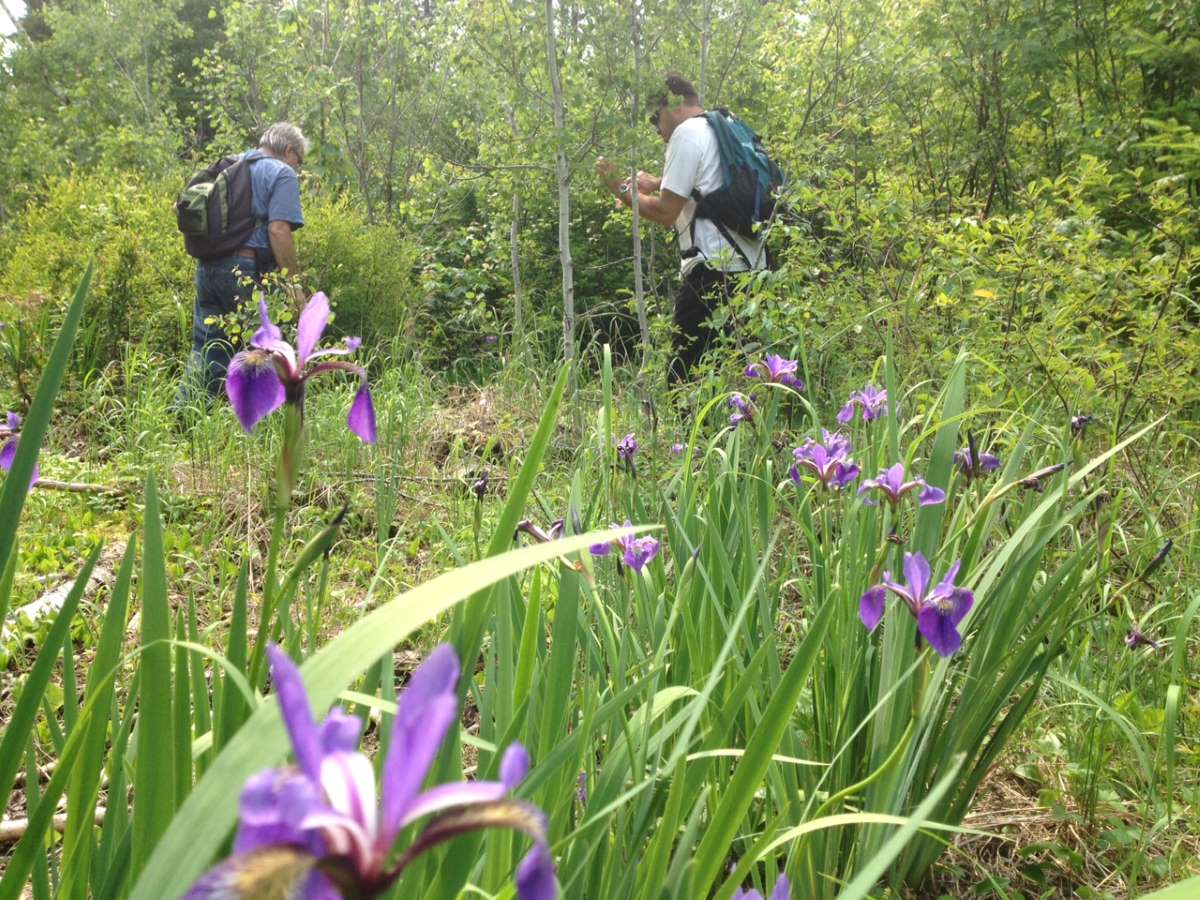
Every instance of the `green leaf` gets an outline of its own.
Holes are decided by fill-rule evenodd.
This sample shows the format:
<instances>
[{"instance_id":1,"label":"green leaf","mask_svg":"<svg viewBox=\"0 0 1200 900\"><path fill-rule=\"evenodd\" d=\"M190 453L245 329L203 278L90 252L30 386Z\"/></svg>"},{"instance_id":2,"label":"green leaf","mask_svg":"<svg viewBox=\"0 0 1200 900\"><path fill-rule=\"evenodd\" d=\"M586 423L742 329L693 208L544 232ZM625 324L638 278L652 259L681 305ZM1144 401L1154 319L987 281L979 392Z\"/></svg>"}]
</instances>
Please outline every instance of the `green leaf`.
<instances>
[{"instance_id":1,"label":"green leaf","mask_svg":"<svg viewBox=\"0 0 1200 900\"><path fill-rule=\"evenodd\" d=\"M110 674L118 664L124 639L137 542L130 539L109 600L94 660L88 674L85 689L85 700L95 700L97 712L84 727L87 733L80 763L72 767L67 802L67 828L64 836L61 896L68 898L86 898L88 869L92 849L91 828L104 761L108 719L102 714L109 709L114 687Z\"/></svg>"},{"instance_id":2,"label":"green leaf","mask_svg":"<svg viewBox=\"0 0 1200 900\"><path fill-rule=\"evenodd\" d=\"M963 759L960 757L953 761L947 772L918 806L906 823L894 833L882 847L859 872L852 882L838 894L839 900L855 900L866 896L890 864L901 852L918 829L924 827L931 811L954 784Z\"/></svg>"},{"instance_id":3,"label":"green leaf","mask_svg":"<svg viewBox=\"0 0 1200 900\"><path fill-rule=\"evenodd\" d=\"M1148 894L1141 895L1141 900L1192 900L1200 895L1200 875Z\"/></svg>"},{"instance_id":4,"label":"green leaf","mask_svg":"<svg viewBox=\"0 0 1200 900\"><path fill-rule=\"evenodd\" d=\"M134 798L131 874L140 872L170 822L175 806L175 757L172 751L172 679L169 641L171 637L162 531L156 483L152 474L147 480L145 502L142 576L141 581L141 674L136 731L136 758L133 778Z\"/></svg>"}]
</instances>

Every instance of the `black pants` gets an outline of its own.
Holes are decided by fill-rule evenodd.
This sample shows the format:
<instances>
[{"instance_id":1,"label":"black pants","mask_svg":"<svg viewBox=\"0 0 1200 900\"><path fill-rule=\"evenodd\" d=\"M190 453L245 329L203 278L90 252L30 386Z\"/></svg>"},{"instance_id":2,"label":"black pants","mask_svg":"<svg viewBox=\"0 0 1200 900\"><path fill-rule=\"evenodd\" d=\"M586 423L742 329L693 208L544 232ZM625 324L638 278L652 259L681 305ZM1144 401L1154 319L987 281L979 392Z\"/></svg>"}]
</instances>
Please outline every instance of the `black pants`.
<instances>
[{"instance_id":1,"label":"black pants","mask_svg":"<svg viewBox=\"0 0 1200 900\"><path fill-rule=\"evenodd\" d=\"M715 329L707 322L718 305L728 299L733 284L725 272L700 264L690 270L683 279L675 299L673 319L675 327L673 338L674 355L668 373L669 384L675 385L687 379L690 369L697 363L719 333L727 332L729 328Z\"/></svg>"}]
</instances>

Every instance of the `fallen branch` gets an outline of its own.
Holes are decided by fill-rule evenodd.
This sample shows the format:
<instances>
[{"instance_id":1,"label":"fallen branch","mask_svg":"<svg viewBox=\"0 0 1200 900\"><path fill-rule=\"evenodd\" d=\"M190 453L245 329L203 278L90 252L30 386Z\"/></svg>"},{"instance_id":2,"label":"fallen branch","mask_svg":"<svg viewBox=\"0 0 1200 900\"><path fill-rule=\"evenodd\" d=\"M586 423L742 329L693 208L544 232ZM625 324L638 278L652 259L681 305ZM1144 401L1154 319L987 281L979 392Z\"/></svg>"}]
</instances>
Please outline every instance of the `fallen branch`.
<instances>
[{"instance_id":1,"label":"fallen branch","mask_svg":"<svg viewBox=\"0 0 1200 900\"><path fill-rule=\"evenodd\" d=\"M25 833L29 827L29 820L24 818L0 821L0 844L16 843ZM58 814L52 818L52 828L59 833L64 833L67 823L67 814ZM96 807L94 817L96 826L103 826L106 812L105 807Z\"/></svg>"},{"instance_id":2,"label":"fallen branch","mask_svg":"<svg viewBox=\"0 0 1200 900\"><path fill-rule=\"evenodd\" d=\"M56 614L60 610L74 583L74 579L67 579L35 600L16 609L9 613L9 622L16 623L23 620L35 622L45 617ZM110 586L115 580L115 569L102 565L97 565L90 577L84 592L84 599L90 597L102 586ZM0 623L0 641L8 641L13 634L7 623ZM125 542L117 542L111 551L114 559L123 554L125 549Z\"/></svg>"},{"instance_id":3,"label":"fallen branch","mask_svg":"<svg viewBox=\"0 0 1200 900\"><path fill-rule=\"evenodd\" d=\"M39 478L34 487L42 489L58 490L79 493L90 493L121 497L128 496L129 490L122 488L88 483L60 481L51 479Z\"/></svg>"}]
</instances>

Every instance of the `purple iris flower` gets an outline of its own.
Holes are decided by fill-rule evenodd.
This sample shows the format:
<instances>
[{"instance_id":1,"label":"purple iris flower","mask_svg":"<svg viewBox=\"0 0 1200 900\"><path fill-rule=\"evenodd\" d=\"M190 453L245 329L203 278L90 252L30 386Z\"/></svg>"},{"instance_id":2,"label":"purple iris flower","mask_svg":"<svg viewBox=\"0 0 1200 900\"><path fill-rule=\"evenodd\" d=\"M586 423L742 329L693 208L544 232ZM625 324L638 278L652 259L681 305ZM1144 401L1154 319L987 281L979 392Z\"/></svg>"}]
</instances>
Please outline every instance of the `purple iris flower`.
<instances>
[{"instance_id":1,"label":"purple iris flower","mask_svg":"<svg viewBox=\"0 0 1200 900\"><path fill-rule=\"evenodd\" d=\"M6 472L10 471L14 462L19 443L22 420L20 416L13 412L8 412L5 427L0 430L0 437L8 438L0 449L0 469ZM35 459L35 461L27 491L31 490L39 479L39 467Z\"/></svg>"},{"instance_id":2,"label":"purple iris flower","mask_svg":"<svg viewBox=\"0 0 1200 900\"><path fill-rule=\"evenodd\" d=\"M493 345L497 343L499 339L497 335L493 334L489 334L484 337L484 343L489 345Z\"/></svg>"},{"instance_id":3,"label":"purple iris flower","mask_svg":"<svg viewBox=\"0 0 1200 900\"><path fill-rule=\"evenodd\" d=\"M544 530L529 519L524 519L519 522L516 528L516 533L526 533L538 543L548 543L561 537L565 527L565 522L562 518L551 522L548 530Z\"/></svg>"},{"instance_id":4,"label":"purple iris flower","mask_svg":"<svg viewBox=\"0 0 1200 900\"><path fill-rule=\"evenodd\" d=\"M868 422L889 414L887 391L879 389L868 383L863 389L852 393L848 401L839 412L836 417L839 424L847 424L853 419L856 407L861 409L861 417L863 421Z\"/></svg>"},{"instance_id":5,"label":"purple iris flower","mask_svg":"<svg viewBox=\"0 0 1200 900\"><path fill-rule=\"evenodd\" d=\"M660 548L660 542L652 537L636 537L631 534L618 539L618 543L623 552L622 558L625 564L635 572L640 574L645 565L658 555Z\"/></svg>"},{"instance_id":6,"label":"purple iris flower","mask_svg":"<svg viewBox=\"0 0 1200 900\"><path fill-rule=\"evenodd\" d=\"M489 483L489 477L487 471L484 471L480 477L473 482L471 489L477 500L482 501L487 491Z\"/></svg>"},{"instance_id":7,"label":"purple iris flower","mask_svg":"<svg viewBox=\"0 0 1200 900\"><path fill-rule=\"evenodd\" d=\"M1159 650L1159 644L1147 636L1139 629L1135 627L1128 634L1125 639L1125 643L1128 649L1134 650L1140 647L1147 646L1155 650Z\"/></svg>"},{"instance_id":8,"label":"purple iris flower","mask_svg":"<svg viewBox=\"0 0 1200 900\"><path fill-rule=\"evenodd\" d=\"M580 771L577 780L576 797L580 804L586 805L588 797L588 777L586 771Z\"/></svg>"},{"instance_id":9,"label":"purple iris flower","mask_svg":"<svg viewBox=\"0 0 1200 900\"><path fill-rule=\"evenodd\" d=\"M973 434L968 433L968 446L959 450L954 454L954 458L961 472L969 482L983 477L999 468L1002 463L998 457L990 453L978 451Z\"/></svg>"},{"instance_id":10,"label":"purple iris flower","mask_svg":"<svg viewBox=\"0 0 1200 900\"><path fill-rule=\"evenodd\" d=\"M919 475L905 482L905 469L903 463L897 463L891 467L881 472L878 478L864 481L858 492L860 496L873 488L883 494L890 504L895 505L907 494L919 488L923 489L918 497L919 505L924 506L940 504L945 500L945 492L941 489L927 484ZM874 505L873 501L867 499L866 504Z\"/></svg>"},{"instance_id":11,"label":"purple iris flower","mask_svg":"<svg viewBox=\"0 0 1200 900\"><path fill-rule=\"evenodd\" d=\"M608 556L614 548L621 549L623 562L635 572L640 574L645 565L657 555L660 549L660 542L652 537L637 537L633 535L625 535L612 542L591 545L589 549L592 556L597 557ZM631 521L626 519L624 526L619 526L614 523L611 527L632 527Z\"/></svg>"},{"instance_id":12,"label":"purple iris flower","mask_svg":"<svg viewBox=\"0 0 1200 900\"><path fill-rule=\"evenodd\" d=\"M614 444L619 461L631 464L633 461L638 449L638 444L634 433L628 433L619 440L614 439Z\"/></svg>"},{"instance_id":13,"label":"purple iris flower","mask_svg":"<svg viewBox=\"0 0 1200 900\"><path fill-rule=\"evenodd\" d=\"M858 477L861 469L849 459L851 448L850 439L840 433L831 433L823 429L821 443L810 437L801 447L793 451L796 462L789 471L789 476L798 485L802 484L801 468L809 469L827 488L842 488Z\"/></svg>"},{"instance_id":14,"label":"purple iris flower","mask_svg":"<svg viewBox=\"0 0 1200 900\"><path fill-rule=\"evenodd\" d=\"M546 845L545 816L535 806L507 797L529 770L529 756L519 744L510 745L500 763L500 781L447 783L420 791L446 733L457 722L459 663L452 646L439 646L413 674L399 701L392 738L382 769L381 802L377 803L372 761L356 750L362 722L335 708L318 726L313 717L299 671L282 650L271 644L268 651L284 723L291 738L297 766L264 771L248 780L240 796L240 822L231 857L208 871L185 896L185 900L276 895L272 889L291 888L285 895L303 900L330 900L343 896L371 898L386 892L415 857L464 832L496 825L524 831L536 842L515 873L520 900L553 900L557 895L553 861ZM429 816L429 821L390 865L394 839L406 827Z\"/></svg>"},{"instance_id":15,"label":"purple iris flower","mask_svg":"<svg viewBox=\"0 0 1200 900\"><path fill-rule=\"evenodd\" d=\"M768 900L790 900L791 894L788 879L781 875L776 882ZM739 888L733 894L731 900L763 900L763 895L755 889L743 890Z\"/></svg>"},{"instance_id":16,"label":"purple iris flower","mask_svg":"<svg viewBox=\"0 0 1200 900\"><path fill-rule=\"evenodd\" d=\"M795 375L798 369L798 361L786 359L777 355L767 355L764 362L748 365L744 371L745 378L762 378L769 383L777 383L799 392L804 390L804 382Z\"/></svg>"},{"instance_id":17,"label":"purple iris flower","mask_svg":"<svg viewBox=\"0 0 1200 900\"><path fill-rule=\"evenodd\" d=\"M1071 417L1070 426L1073 437L1082 437L1087 427L1095 421L1095 416L1087 414L1082 414Z\"/></svg>"},{"instance_id":18,"label":"purple iris flower","mask_svg":"<svg viewBox=\"0 0 1200 900\"><path fill-rule=\"evenodd\" d=\"M744 421L750 421L753 419L754 409L752 401L746 396L735 391L729 398L728 403L730 407L734 412L729 416L729 421L732 426L736 427Z\"/></svg>"},{"instance_id":19,"label":"purple iris flower","mask_svg":"<svg viewBox=\"0 0 1200 900\"><path fill-rule=\"evenodd\" d=\"M956 560L950 567L942 581L931 588L931 570L928 562L921 553L905 553L903 567L907 586L898 583L892 579L890 572L884 572L881 584L868 589L860 599L860 619L869 631L873 631L882 619L887 591L891 591L903 600L910 613L916 618L919 632L940 656L948 657L960 648L963 639L956 628L974 604L974 595L970 590L956 586L954 582L960 567L960 561Z\"/></svg>"},{"instance_id":20,"label":"purple iris flower","mask_svg":"<svg viewBox=\"0 0 1200 900\"><path fill-rule=\"evenodd\" d=\"M683 453L686 448L685 444L678 442L671 445L670 451L672 455L679 455Z\"/></svg>"},{"instance_id":21,"label":"purple iris flower","mask_svg":"<svg viewBox=\"0 0 1200 900\"><path fill-rule=\"evenodd\" d=\"M226 391L234 411L247 433L263 418L287 402L296 405L302 412L305 388L309 378L322 372L344 371L358 376L359 384L346 422L350 430L368 445L376 441L375 414L365 369L347 361L326 359L311 366L315 360L335 356L345 356L357 350L362 341L356 337L347 338L345 347L315 351L330 317L329 303L325 293L319 292L312 296L299 317L296 348L283 340L281 330L270 321L265 300L260 299L259 306L261 325L247 348L232 357L226 379Z\"/></svg>"}]
</instances>

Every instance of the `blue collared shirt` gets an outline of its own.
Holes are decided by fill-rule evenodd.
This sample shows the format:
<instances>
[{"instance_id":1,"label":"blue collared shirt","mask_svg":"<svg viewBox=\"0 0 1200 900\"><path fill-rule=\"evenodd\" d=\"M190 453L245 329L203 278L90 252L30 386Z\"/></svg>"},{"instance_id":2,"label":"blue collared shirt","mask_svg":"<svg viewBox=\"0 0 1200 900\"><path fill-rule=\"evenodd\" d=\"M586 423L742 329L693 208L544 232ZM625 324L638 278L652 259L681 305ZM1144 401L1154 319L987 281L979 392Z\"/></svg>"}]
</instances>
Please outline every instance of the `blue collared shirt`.
<instances>
[{"instance_id":1,"label":"blue collared shirt","mask_svg":"<svg viewBox=\"0 0 1200 900\"><path fill-rule=\"evenodd\" d=\"M255 218L265 222L285 221L291 224L293 231L303 226L304 220L300 199L298 175L286 162L264 154L260 148L246 152L245 157L258 160L251 168L252 211ZM275 263L268 236L266 224L257 227L245 245L258 250L260 261L273 268Z\"/></svg>"}]
</instances>

